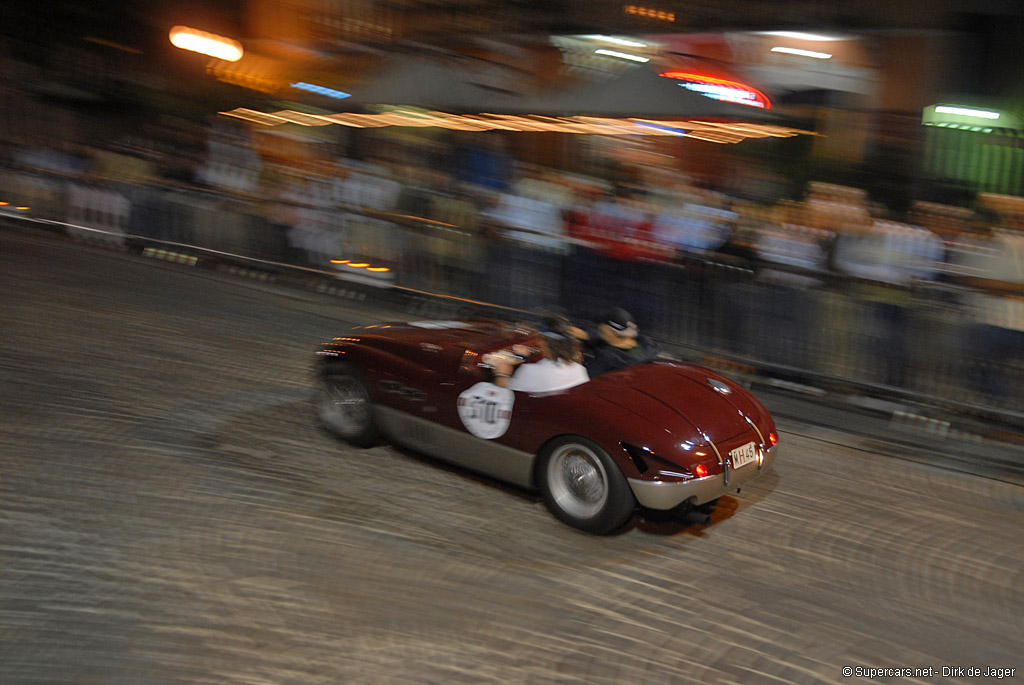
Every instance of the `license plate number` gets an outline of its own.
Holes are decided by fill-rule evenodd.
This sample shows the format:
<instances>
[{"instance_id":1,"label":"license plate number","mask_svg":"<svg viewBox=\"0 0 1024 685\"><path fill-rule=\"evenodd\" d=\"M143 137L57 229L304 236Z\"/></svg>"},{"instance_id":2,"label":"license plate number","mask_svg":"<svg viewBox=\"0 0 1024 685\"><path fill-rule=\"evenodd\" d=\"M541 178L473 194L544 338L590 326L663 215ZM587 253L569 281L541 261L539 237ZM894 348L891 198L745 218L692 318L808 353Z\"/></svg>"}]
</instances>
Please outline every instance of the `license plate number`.
<instances>
[{"instance_id":1,"label":"license plate number","mask_svg":"<svg viewBox=\"0 0 1024 685\"><path fill-rule=\"evenodd\" d=\"M738 448L734 449L729 452L733 469L737 469L756 460L756 448L754 442L750 442Z\"/></svg>"}]
</instances>

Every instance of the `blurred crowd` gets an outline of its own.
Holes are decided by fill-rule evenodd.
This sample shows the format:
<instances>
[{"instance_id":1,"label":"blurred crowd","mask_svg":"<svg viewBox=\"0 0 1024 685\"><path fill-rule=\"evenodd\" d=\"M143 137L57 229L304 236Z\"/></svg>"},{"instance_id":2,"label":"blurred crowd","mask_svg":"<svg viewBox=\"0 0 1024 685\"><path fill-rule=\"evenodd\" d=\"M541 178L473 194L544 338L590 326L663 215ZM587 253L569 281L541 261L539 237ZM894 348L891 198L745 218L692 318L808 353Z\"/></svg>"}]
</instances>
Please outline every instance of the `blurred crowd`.
<instances>
[{"instance_id":1,"label":"blurred crowd","mask_svg":"<svg viewBox=\"0 0 1024 685\"><path fill-rule=\"evenodd\" d=\"M746 271L761 288L763 306L779 323L807 332L819 323L805 303L808 292L826 287L858 300L871 314L873 352L885 361L881 381L898 388L906 385L908 308L923 290L935 301L951 303L970 326L960 345L965 355L993 363L974 365L973 382L987 395L1006 399L1016 394L1008 368L1019 369L1024 342L1024 198L980 195L971 207L916 202L909 213L897 217L856 188L812 182L800 200L738 198L666 167L636 167L627 174L579 174L517 160L492 136L418 149L381 145L378 153L291 164L265 156L242 129L213 125L200 143L175 148L136 140L102 148L34 140L9 141L1 158L7 170L51 174L75 181L76 192L125 183L186 189L243 202L288 238L290 260L321 267L343 257L388 264L432 261L450 270L480 273L478 249L497 240L556 255L583 250L623 263L688 265L710 261ZM391 229L398 224L430 236L410 250ZM109 212L127 215L123 196L112 195Z\"/></svg>"}]
</instances>

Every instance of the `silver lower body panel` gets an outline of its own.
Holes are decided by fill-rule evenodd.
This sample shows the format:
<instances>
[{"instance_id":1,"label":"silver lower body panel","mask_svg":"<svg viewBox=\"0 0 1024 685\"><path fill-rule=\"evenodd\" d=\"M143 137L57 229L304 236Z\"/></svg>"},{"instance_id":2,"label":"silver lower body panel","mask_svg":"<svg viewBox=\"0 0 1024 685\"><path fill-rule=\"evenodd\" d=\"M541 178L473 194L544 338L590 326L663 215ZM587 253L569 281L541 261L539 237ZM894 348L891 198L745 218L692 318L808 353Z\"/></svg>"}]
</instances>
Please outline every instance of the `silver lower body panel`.
<instances>
[{"instance_id":1,"label":"silver lower body panel","mask_svg":"<svg viewBox=\"0 0 1024 685\"><path fill-rule=\"evenodd\" d=\"M377 424L393 443L416 450L437 458L524 488L533 488L534 455L474 436L467 432L440 425L431 421L379 405L374 407L374 417Z\"/></svg>"}]
</instances>

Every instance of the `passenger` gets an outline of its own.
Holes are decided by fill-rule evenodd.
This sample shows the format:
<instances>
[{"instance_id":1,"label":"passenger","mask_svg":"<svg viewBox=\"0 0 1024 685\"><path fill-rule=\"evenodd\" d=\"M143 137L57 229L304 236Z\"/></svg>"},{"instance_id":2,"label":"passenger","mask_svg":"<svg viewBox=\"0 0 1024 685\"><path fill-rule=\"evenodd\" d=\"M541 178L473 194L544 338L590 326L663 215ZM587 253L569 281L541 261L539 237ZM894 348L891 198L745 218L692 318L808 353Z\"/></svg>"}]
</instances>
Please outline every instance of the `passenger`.
<instances>
[{"instance_id":1,"label":"passenger","mask_svg":"<svg viewBox=\"0 0 1024 685\"><path fill-rule=\"evenodd\" d=\"M651 360L658 356L659 348L656 342L647 336L641 335L631 314L623 308L615 308L600 318L595 331L579 331L579 337L586 341L589 354L585 363L590 378Z\"/></svg>"},{"instance_id":2,"label":"passenger","mask_svg":"<svg viewBox=\"0 0 1024 685\"><path fill-rule=\"evenodd\" d=\"M580 362L582 358L580 342L572 333L573 327L567 319L560 317L548 318L541 329L538 346L544 358L528 364L522 356L515 358L500 354L492 356L490 362L494 367L494 382L499 386L522 392L547 392L567 389L588 381L589 377L585 368Z\"/></svg>"}]
</instances>

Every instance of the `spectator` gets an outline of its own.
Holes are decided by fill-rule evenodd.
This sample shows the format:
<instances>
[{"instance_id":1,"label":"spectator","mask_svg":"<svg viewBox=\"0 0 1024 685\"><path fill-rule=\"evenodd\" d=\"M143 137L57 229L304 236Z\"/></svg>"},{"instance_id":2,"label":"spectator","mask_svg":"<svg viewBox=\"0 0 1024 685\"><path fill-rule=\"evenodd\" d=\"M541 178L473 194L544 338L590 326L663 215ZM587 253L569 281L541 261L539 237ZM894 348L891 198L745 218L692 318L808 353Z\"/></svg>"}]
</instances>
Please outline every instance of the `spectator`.
<instances>
[{"instance_id":1,"label":"spectator","mask_svg":"<svg viewBox=\"0 0 1024 685\"><path fill-rule=\"evenodd\" d=\"M976 289L968 298L976 318L970 334L975 354L974 386L989 397L1005 403L1008 399L1019 395L1019 385L1013 382L1011 375L1014 366L1024 360L1024 216L1008 216L1001 227L991 232L983 250L976 251L966 265L973 275L962 277L961 282Z\"/></svg>"},{"instance_id":2,"label":"spectator","mask_svg":"<svg viewBox=\"0 0 1024 685\"><path fill-rule=\"evenodd\" d=\"M715 251L724 245L729 239L732 232L731 228L739 216L730 210L699 205L690 203L683 206L680 210L662 214L656 219L658 240L680 251L700 254Z\"/></svg>"},{"instance_id":3,"label":"spectator","mask_svg":"<svg viewBox=\"0 0 1024 685\"><path fill-rule=\"evenodd\" d=\"M836 238L833 254L833 268L846 275L861 279L851 290L868 308L869 318L862 330L867 357L882 360L881 382L894 387L906 387L908 352L906 344L910 298L907 286L918 280L930 280L935 276L945 252L939 237L922 227L876 219L869 225L851 224Z\"/></svg>"},{"instance_id":4,"label":"spectator","mask_svg":"<svg viewBox=\"0 0 1024 685\"><path fill-rule=\"evenodd\" d=\"M499 136L481 134L466 138L464 144L457 148L454 155L454 173L459 181L492 189L505 190L512 180L514 160L505 148L504 139Z\"/></svg>"},{"instance_id":5,"label":"spectator","mask_svg":"<svg viewBox=\"0 0 1024 685\"><path fill-rule=\"evenodd\" d=\"M793 223L769 224L759 232L756 241L756 249L759 266L757 277L760 287L746 306L756 305L747 311L748 323L755 320L760 330L777 330L777 334L765 336L757 342L762 352L770 361L795 366L805 365L812 359L811 353L818 324L817 290L822 284L821 278L827 266L827 254L823 246L829 240L828 232Z\"/></svg>"}]
</instances>

